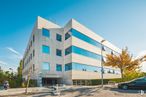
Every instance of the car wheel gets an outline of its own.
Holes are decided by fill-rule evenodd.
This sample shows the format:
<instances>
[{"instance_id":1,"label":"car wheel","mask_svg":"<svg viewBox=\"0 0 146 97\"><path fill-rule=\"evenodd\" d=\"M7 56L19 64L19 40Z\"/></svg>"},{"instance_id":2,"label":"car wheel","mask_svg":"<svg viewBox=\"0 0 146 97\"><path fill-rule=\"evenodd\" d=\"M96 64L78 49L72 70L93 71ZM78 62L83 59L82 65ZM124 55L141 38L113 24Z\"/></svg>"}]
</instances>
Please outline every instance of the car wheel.
<instances>
[{"instance_id":1,"label":"car wheel","mask_svg":"<svg viewBox=\"0 0 146 97\"><path fill-rule=\"evenodd\" d=\"M124 85L123 84L122 89L127 90L128 88L128 86L126 85Z\"/></svg>"}]
</instances>

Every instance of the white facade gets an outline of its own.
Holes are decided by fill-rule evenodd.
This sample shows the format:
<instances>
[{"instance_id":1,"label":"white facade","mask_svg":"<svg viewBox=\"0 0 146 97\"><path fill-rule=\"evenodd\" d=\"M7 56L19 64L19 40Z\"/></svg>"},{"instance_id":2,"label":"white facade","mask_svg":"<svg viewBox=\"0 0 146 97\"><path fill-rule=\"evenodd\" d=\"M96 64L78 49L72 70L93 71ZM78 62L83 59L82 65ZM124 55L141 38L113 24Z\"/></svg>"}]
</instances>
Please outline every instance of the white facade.
<instances>
[{"instance_id":1,"label":"white facade","mask_svg":"<svg viewBox=\"0 0 146 97\"><path fill-rule=\"evenodd\" d=\"M103 39L102 37L98 36L98 35L87 28L73 19L70 20L65 27L61 27L55 24L40 17L38 17L30 38L23 60L24 60L23 71L23 78L27 79L27 77L30 71L31 79L35 79L38 81L38 85L54 83L61 83L68 84L79 83L76 81L85 80L101 79L101 74L100 70L101 66L101 47L100 43ZM121 75L119 69L108 67L104 67L105 69L104 75L104 79L117 78L121 77ZM103 44L107 49L103 52L103 56L106 56L107 53L111 53L111 51L115 54L119 54L121 50L107 41L106 40ZM57 41L56 36L57 34L61 35L61 41ZM61 52L61 56L56 55L56 49L59 49ZM44 64L49 64L48 69L43 70L44 68ZM57 70L57 64L61 65L61 69ZM43 28L46 32L47 30L49 34L44 35ZM43 49L42 45L43 46L48 46L44 48L50 47L49 48L49 52L47 49ZM66 49L70 47L72 49ZM43 53L46 52L48 53Z\"/></svg>"}]
</instances>

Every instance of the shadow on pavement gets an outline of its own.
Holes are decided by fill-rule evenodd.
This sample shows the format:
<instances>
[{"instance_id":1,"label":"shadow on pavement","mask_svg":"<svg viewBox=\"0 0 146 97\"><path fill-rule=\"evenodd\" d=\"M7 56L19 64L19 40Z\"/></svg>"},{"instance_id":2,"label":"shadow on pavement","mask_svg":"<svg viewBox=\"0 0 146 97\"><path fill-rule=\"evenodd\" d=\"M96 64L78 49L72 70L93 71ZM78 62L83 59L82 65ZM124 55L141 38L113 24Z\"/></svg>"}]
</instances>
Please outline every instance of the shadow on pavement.
<instances>
[{"instance_id":1,"label":"shadow on pavement","mask_svg":"<svg viewBox=\"0 0 146 97\"><path fill-rule=\"evenodd\" d=\"M96 87L97 88L92 88L94 87L90 88L75 88L77 89L73 88L75 89L70 89L62 92L64 93L62 94L67 93L71 92L69 93L73 92L71 93L78 92L76 96L74 97L87 96L94 96L95 91L96 93L100 92L101 89Z\"/></svg>"},{"instance_id":2,"label":"shadow on pavement","mask_svg":"<svg viewBox=\"0 0 146 97\"><path fill-rule=\"evenodd\" d=\"M114 88L110 87L105 87L104 90L107 90L108 88L108 90L117 92L122 93L127 93L136 94L140 93L140 90L133 90L135 89L132 90L128 89L130 90L125 90L119 89L115 87ZM144 91L145 94L146 92L146 90L142 90Z\"/></svg>"},{"instance_id":3,"label":"shadow on pavement","mask_svg":"<svg viewBox=\"0 0 146 97\"><path fill-rule=\"evenodd\" d=\"M31 97L44 97L52 95L49 93L41 93L39 94L38 94L34 96Z\"/></svg>"}]
</instances>

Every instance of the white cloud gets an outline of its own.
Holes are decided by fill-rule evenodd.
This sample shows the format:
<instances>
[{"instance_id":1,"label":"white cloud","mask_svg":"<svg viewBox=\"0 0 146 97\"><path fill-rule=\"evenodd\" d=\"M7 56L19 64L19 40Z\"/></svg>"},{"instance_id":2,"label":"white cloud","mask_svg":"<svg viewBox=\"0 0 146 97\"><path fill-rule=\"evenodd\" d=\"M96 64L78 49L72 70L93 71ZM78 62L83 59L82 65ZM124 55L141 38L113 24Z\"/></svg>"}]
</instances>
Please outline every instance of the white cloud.
<instances>
[{"instance_id":1,"label":"white cloud","mask_svg":"<svg viewBox=\"0 0 146 97\"><path fill-rule=\"evenodd\" d=\"M138 54L136 58L136 59L139 58L140 58L146 55L146 50L142 51L139 53Z\"/></svg>"},{"instance_id":2,"label":"white cloud","mask_svg":"<svg viewBox=\"0 0 146 97\"><path fill-rule=\"evenodd\" d=\"M143 62L141 65L141 70L144 72L146 72L146 62Z\"/></svg>"},{"instance_id":3,"label":"white cloud","mask_svg":"<svg viewBox=\"0 0 146 97\"><path fill-rule=\"evenodd\" d=\"M135 59L141 58L146 55L146 50L139 52ZM141 65L141 70L145 72L146 72L146 62L142 62Z\"/></svg>"},{"instance_id":4,"label":"white cloud","mask_svg":"<svg viewBox=\"0 0 146 97\"><path fill-rule=\"evenodd\" d=\"M14 54L20 59L23 57L19 52L14 49L10 47L7 47L8 50Z\"/></svg>"},{"instance_id":5,"label":"white cloud","mask_svg":"<svg viewBox=\"0 0 146 97\"><path fill-rule=\"evenodd\" d=\"M15 73L17 69L17 67L16 66L11 64L11 65L1 60L0 61L0 66L2 70L7 71L12 71L8 68L12 68Z\"/></svg>"},{"instance_id":6,"label":"white cloud","mask_svg":"<svg viewBox=\"0 0 146 97\"><path fill-rule=\"evenodd\" d=\"M8 63L5 62L0 60L0 64L4 65Z\"/></svg>"}]
</instances>

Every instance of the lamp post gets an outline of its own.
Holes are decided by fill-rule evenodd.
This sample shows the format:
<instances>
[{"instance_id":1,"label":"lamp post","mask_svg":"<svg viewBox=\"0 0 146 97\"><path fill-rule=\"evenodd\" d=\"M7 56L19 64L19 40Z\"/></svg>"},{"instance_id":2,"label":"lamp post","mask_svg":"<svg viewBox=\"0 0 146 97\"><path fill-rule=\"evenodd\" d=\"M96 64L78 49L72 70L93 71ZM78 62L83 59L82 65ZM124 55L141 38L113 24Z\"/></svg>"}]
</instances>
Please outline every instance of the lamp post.
<instances>
[{"instance_id":1,"label":"lamp post","mask_svg":"<svg viewBox=\"0 0 146 97\"><path fill-rule=\"evenodd\" d=\"M102 60L103 56L103 51L102 53L103 49L103 42L107 41L103 39L101 42L101 87L103 87L103 64Z\"/></svg>"}]
</instances>

